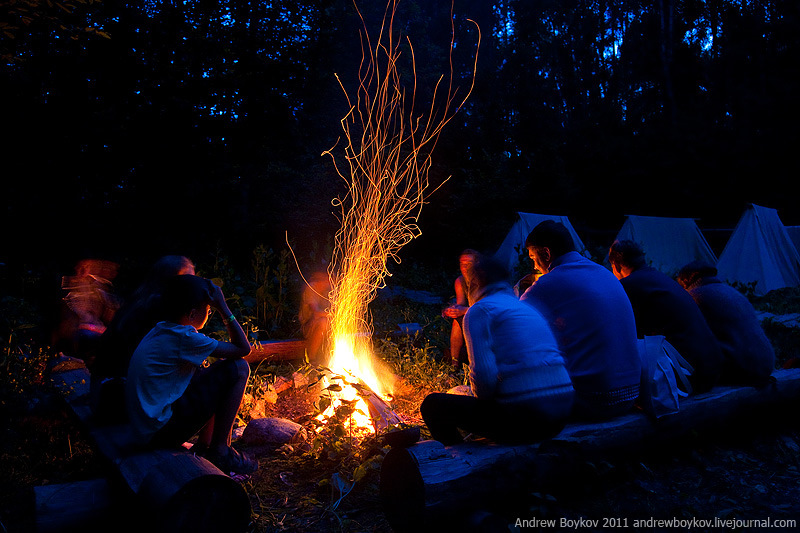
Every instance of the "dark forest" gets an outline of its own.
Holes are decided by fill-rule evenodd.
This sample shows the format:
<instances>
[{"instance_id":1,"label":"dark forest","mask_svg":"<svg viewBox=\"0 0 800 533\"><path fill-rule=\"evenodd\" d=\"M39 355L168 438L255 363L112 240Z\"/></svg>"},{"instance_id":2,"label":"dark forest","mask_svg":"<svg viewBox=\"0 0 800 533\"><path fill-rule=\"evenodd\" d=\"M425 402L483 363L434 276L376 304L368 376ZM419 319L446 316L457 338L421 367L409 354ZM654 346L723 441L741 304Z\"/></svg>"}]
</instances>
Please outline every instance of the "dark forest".
<instances>
[{"instance_id":1,"label":"dark forest","mask_svg":"<svg viewBox=\"0 0 800 533\"><path fill-rule=\"evenodd\" d=\"M260 242L279 249L287 239L301 252L328 241L337 224L329 202L342 192L342 182L322 152L336 145L347 104L335 75L349 91L357 80L362 23L351 0L139 2L72 0L65 2L6 2L0 10L2 121L3 244L0 261L8 265L58 261L67 267L83 255L154 258L163 253L205 253L222 241L232 255L246 256ZM481 39L474 90L464 107L445 129L435 150L431 181L446 184L430 197L420 222L423 234L403 254L452 258L463 247L491 249L499 244L517 211L568 215L584 238L606 247L627 214L696 217L701 228L732 228L747 202L778 209L786 225L800 223L788 183L797 175L800 62L800 5L794 0L686 0L454 1L402 0L394 28L411 42L417 65L418 99L426 99L438 76L450 72L451 8L454 30L452 72L461 91L468 89L479 34L469 19L480 27ZM377 31L386 6L372 1L360 6L368 31Z\"/></svg>"}]
</instances>

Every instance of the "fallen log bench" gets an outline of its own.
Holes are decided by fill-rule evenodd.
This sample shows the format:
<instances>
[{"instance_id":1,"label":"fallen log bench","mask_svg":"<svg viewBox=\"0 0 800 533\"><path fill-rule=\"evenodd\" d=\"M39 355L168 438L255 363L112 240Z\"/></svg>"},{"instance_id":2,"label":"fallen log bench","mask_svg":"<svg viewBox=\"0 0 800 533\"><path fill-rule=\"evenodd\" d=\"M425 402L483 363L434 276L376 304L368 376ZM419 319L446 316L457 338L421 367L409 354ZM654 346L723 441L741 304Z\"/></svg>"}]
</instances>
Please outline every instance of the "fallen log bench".
<instances>
[{"instance_id":1,"label":"fallen log bench","mask_svg":"<svg viewBox=\"0 0 800 533\"><path fill-rule=\"evenodd\" d=\"M746 387L720 387L682 401L679 413L654 419L641 412L635 412L607 421L592 423L570 423L554 438L537 444L509 446L483 442L471 442L450 446L431 440L423 441L407 448L391 448L382 463L380 482L380 499L387 519L395 531L417 531L436 528L443 523L453 523L451 519L483 508L492 502L499 502L532 486L547 486L575 470L577 459L612 454L628 454L677 439L694 430L718 427L735 419L761 414L771 407L789 408L800 400L800 369L774 371L774 381L762 388Z\"/></svg>"},{"instance_id":2,"label":"fallen log bench","mask_svg":"<svg viewBox=\"0 0 800 533\"><path fill-rule=\"evenodd\" d=\"M122 485L122 493L129 497L131 505L138 510L137 517L147 529L158 531L191 532L245 531L250 521L251 508L248 496L242 485L205 459L185 450L162 449L150 450L132 448L127 437L130 430L126 424L103 426L94 425L89 404L89 373L79 360L69 359L55 366L51 372L51 380L93 439L99 452L111 467L109 483ZM66 517L57 515L65 509L53 496L56 492L50 489L37 491L37 526L39 531L60 531L77 529L80 524L64 524L65 520L79 521L79 513Z\"/></svg>"},{"instance_id":3,"label":"fallen log bench","mask_svg":"<svg viewBox=\"0 0 800 533\"><path fill-rule=\"evenodd\" d=\"M303 359L305 357L306 343L304 339L288 339L286 340L277 340L261 341L257 343L252 347L251 352L245 359L249 364L258 363L264 361L287 361Z\"/></svg>"}]
</instances>

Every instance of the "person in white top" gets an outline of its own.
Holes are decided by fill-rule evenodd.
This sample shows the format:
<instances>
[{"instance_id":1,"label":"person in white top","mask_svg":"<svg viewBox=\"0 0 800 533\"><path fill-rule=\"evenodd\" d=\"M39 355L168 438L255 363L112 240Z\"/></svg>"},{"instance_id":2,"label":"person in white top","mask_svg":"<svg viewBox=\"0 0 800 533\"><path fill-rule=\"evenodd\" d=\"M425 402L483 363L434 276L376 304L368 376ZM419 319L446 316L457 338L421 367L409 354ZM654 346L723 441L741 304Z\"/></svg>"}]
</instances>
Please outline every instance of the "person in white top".
<instances>
[{"instance_id":1,"label":"person in white top","mask_svg":"<svg viewBox=\"0 0 800 533\"><path fill-rule=\"evenodd\" d=\"M556 340L543 316L533 307L518 300L512 291L505 268L493 258L478 254L473 263L469 289L469 308L463 320L469 364L470 395L434 393L427 396L419 409L432 437L446 445L455 444L463 440L460 430L504 443L531 442L555 436L563 427L573 407L574 391Z\"/></svg>"}]
</instances>

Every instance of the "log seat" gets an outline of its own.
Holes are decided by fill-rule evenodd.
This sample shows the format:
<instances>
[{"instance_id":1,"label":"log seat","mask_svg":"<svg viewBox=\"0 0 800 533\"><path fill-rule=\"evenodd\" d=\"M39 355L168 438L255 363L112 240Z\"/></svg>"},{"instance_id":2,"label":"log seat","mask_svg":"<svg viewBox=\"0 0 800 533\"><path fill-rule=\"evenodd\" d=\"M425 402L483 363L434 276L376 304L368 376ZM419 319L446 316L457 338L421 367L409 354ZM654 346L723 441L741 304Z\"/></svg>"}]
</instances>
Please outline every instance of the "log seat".
<instances>
[{"instance_id":1,"label":"log seat","mask_svg":"<svg viewBox=\"0 0 800 533\"><path fill-rule=\"evenodd\" d=\"M691 431L728 424L733 420L749 416L759 416L768 409L780 406L790 408L800 400L800 369L775 370L770 384L762 388L722 386L681 401L680 412L655 419L637 411L611 420L591 423L570 423L555 438L535 444L510 446L481 441L445 446L434 440L423 441L407 448L392 448L382 463L380 483L380 498L387 518L395 531L418 531L430 528L448 517L461 516L491 501L498 501L532 485L543 486L566 474L580 458L617 454L626 456L649 447L679 439Z\"/></svg>"},{"instance_id":2,"label":"log seat","mask_svg":"<svg viewBox=\"0 0 800 533\"><path fill-rule=\"evenodd\" d=\"M99 425L94 422L89 402L90 374L81 360L63 357L51 370L51 381L95 442L98 451L110 467L109 483L122 485L132 504L142 511L140 518L147 528L157 531L186 532L245 531L249 523L251 510L248 496L242 485L205 459L182 449L138 449L131 447L127 435L130 430L126 424L110 425ZM37 522L44 531L46 524L64 524L58 518L47 514L46 510L37 500ZM58 508L50 500L48 510Z\"/></svg>"}]
</instances>

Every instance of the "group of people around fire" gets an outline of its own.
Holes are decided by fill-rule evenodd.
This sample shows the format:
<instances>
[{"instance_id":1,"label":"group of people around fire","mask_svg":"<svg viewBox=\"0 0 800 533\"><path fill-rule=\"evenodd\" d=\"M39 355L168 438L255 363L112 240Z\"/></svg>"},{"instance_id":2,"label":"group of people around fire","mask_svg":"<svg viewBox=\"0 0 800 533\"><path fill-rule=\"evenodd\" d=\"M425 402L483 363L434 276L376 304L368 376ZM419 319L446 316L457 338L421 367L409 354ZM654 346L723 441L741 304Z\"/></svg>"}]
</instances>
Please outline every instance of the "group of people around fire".
<instances>
[{"instance_id":1,"label":"group of people around fire","mask_svg":"<svg viewBox=\"0 0 800 533\"><path fill-rule=\"evenodd\" d=\"M464 435L473 434L501 442L527 442L555 436L569 420L605 420L633 410L639 400L642 375L641 338L662 335L694 369L689 378L692 394L706 392L716 385L727 384L760 386L767 383L775 365L775 353L746 297L717 277L716 267L697 261L681 268L676 280L650 266L640 245L629 240L615 241L609 249L610 270L578 253L567 227L553 220L537 224L524 243L538 276L527 276L512 288L507 270L492 257L467 249L458 258L462 274L455 283L457 302L442 314L452 319L451 360L456 369L467 363L470 387L469 394L433 393L425 399L419 410L434 439L448 445L463 441Z\"/></svg>"},{"instance_id":2,"label":"group of people around fire","mask_svg":"<svg viewBox=\"0 0 800 533\"><path fill-rule=\"evenodd\" d=\"M452 322L450 357L455 368L468 367L469 394L430 393L419 409L432 437L447 445L461 442L468 433L507 443L537 441L556 435L568 421L608 419L632 410L639 397L642 368L639 338L661 334L692 365L691 386L695 393L707 391L717 384L764 385L774 368L775 355L747 298L718 279L714 266L692 262L681 270L676 281L648 265L640 245L630 241L615 241L608 252L611 270L579 254L566 227L548 220L536 226L524 243L536 272L512 287L506 268L489 255L466 249L459 258L461 275L455 282L456 303L442 311ZM154 264L148 276L126 302L114 297L110 286L117 269L107 263L80 263L75 276L65 277L66 303L81 324L74 329L91 375L91 401L97 416L123 408L130 423L130 446L179 446L196 436L192 449L225 471L248 475L258 468L257 461L231 446L231 433L251 370L245 359L252 347L219 286L196 274L194 263L184 256L165 256ZM298 313L312 362L320 362L325 346L329 318L326 301L331 282L326 274L311 276ZM230 340L221 342L200 332L213 312L219 313Z\"/></svg>"},{"instance_id":3,"label":"group of people around fire","mask_svg":"<svg viewBox=\"0 0 800 533\"><path fill-rule=\"evenodd\" d=\"M250 373L249 363L244 359L251 351L249 340L227 303L221 288L205 278L196 275L194 263L187 256L164 256L154 264L146 278L125 302L117 298L111 313L79 313L75 310L108 308L97 294L109 295L111 280L79 269L75 277L84 277L81 287L90 286L78 293L73 289L74 281L64 288L70 291L65 300L80 324L75 328L80 344L75 346L90 371L90 401L96 417L108 416L119 423L121 409L129 423L126 446L133 450L148 447L179 447L196 435L191 451L206 458L224 472L246 475L258 470L258 461L231 446L232 431ZM219 313L229 336L229 342L216 340L200 332L213 312ZM81 324L87 321L94 324L89 343ZM209 357L216 361L208 365Z\"/></svg>"}]
</instances>

